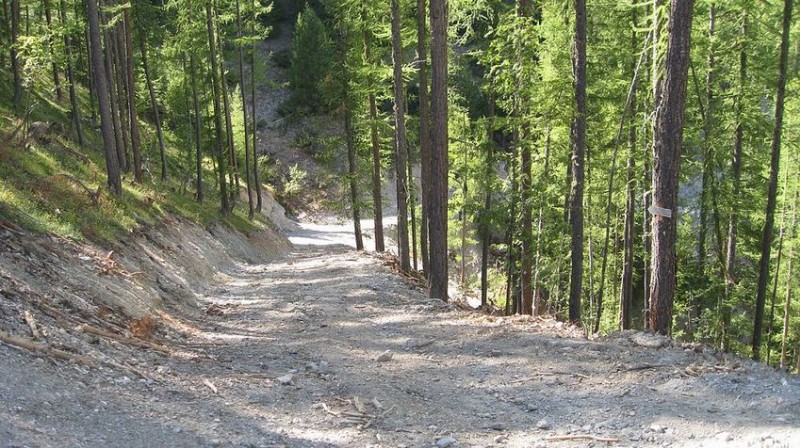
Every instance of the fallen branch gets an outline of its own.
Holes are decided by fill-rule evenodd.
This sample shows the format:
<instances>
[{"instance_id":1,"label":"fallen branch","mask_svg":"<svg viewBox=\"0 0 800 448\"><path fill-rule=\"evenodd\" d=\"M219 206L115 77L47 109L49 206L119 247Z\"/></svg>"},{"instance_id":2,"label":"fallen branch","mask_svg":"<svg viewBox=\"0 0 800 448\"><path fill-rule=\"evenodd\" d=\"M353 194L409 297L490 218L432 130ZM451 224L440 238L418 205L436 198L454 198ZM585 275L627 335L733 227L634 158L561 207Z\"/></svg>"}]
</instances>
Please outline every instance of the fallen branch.
<instances>
[{"instance_id":1,"label":"fallen branch","mask_svg":"<svg viewBox=\"0 0 800 448\"><path fill-rule=\"evenodd\" d=\"M552 376L561 375L570 376L574 376L578 377L582 379L590 379L590 377L586 375L574 372L553 371L551 372L537 372L532 376L515 380L509 381L508 384L515 384L522 383L533 380L541 376Z\"/></svg>"},{"instance_id":2,"label":"fallen branch","mask_svg":"<svg viewBox=\"0 0 800 448\"><path fill-rule=\"evenodd\" d=\"M667 364L643 364L641 365L633 366L625 369L624 371L628 372L633 371L637 371L653 369L661 368L666 367L671 367L671 365Z\"/></svg>"},{"instance_id":3,"label":"fallen branch","mask_svg":"<svg viewBox=\"0 0 800 448\"><path fill-rule=\"evenodd\" d=\"M561 436L552 436L545 439L547 441L561 441L584 440L590 440L599 442L612 443L618 443L620 440L616 438L612 438L602 437L590 435L563 435Z\"/></svg>"},{"instance_id":4,"label":"fallen branch","mask_svg":"<svg viewBox=\"0 0 800 448\"><path fill-rule=\"evenodd\" d=\"M26 310L23 314L23 318L29 327L31 331L33 339L36 340L41 339L42 337L35 319L30 311Z\"/></svg>"},{"instance_id":5,"label":"fallen branch","mask_svg":"<svg viewBox=\"0 0 800 448\"><path fill-rule=\"evenodd\" d=\"M141 340L131 338L115 334L88 324L79 324L77 328L81 331L99 336L105 337L125 344L132 345L143 348L148 348L167 354L171 353L169 349L163 346Z\"/></svg>"},{"instance_id":6,"label":"fallen branch","mask_svg":"<svg viewBox=\"0 0 800 448\"><path fill-rule=\"evenodd\" d=\"M0 330L0 341L14 347L20 348L39 353L59 359L67 361L72 361L88 367L92 367L96 364L91 359L47 346L47 345L36 343L30 339L11 335Z\"/></svg>"}]
</instances>

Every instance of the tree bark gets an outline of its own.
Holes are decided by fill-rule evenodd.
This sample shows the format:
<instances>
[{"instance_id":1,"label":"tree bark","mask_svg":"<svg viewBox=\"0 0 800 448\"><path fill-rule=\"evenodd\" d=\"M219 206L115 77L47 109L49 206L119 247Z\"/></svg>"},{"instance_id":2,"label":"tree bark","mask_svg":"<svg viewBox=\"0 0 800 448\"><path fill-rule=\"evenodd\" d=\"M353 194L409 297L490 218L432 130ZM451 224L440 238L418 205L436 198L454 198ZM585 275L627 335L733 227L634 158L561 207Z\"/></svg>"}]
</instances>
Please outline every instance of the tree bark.
<instances>
[{"instance_id":1,"label":"tree bark","mask_svg":"<svg viewBox=\"0 0 800 448\"><path fill-rule=\"evenodd\" d=\"M85 0L88 19L88 29L92 66L92 72L100 109L101 127L101 132L103 140L108 184L114 195L120 196L122 192L121 181L113 132L108 85L103 60L100 38L100 28L97 4L95 0Z\"/></svg>"},{"instance_id":2,"label":"tree bark","mask_svg":"<svg viewBox=\"0 0 800 448\"><path fill-rule=\"evenodd\" d=\"M10 10L11 20L11 45L10 54L14 83L14 94L13 99L14 105L14 109L17 114L21 114L21 103L23 90L21 74L21 61L19 55L18 45L20 14L20 0L11 0L11 6Z\"/></svg>"},{"instance_id":3,"label":"tree bark","mask_svg":"<svg viewBox=\"0 0 800 448\"><path fill-rule=\"evenodd\" d=\"M203 173L202 166L203 159L202 148L202 127L196 77L196 65L195 56L192 52L190 56L190 71L194 113L194 137L196 149L196 199L198 203L202 203L204 199ZM145 71L148 72L147 68Z\"/></svg>"},{"instance_id":4,"label":"tree bark","mask_svg":"<svg viewBox=\"0 0 800 448\"><path fill-rule=\"evenodd\" d=\"M215 26L216 38L219 49L218 55L219 61L219 71L225 123L228 160L228 171L230 190L231 188L229 206L231 211L234 207L239 196L240 184L238 166L238 159L235 148L235 143L232 124L231 107L231 103L229 97L227 75L224 56L222 36L219 26ZM215 5L214 10L214 19L216 23L219 20Z\"/></svg>"},{"instance_id":5,"label":"tree bark","mask_svg":"<svg viewBox=\"0 0 800 448\"><path fill-rule=\"evenodd\" d=\"M652 330L665 335L670 333L676 281L676 249L678 181L682 141L688 71L693 0L672 0L669 19L669 41L666 63L667 70L664 81L663 96L657 109L653 158L652 257L652 283L650 289L650 326Z\"/></svg>"},{"instance_id":6,"label":"tree bark","mask_svg":"<svg viewBox=\"0 0 800 448\"><path fill-rule=\"evenodd\" d=\"M495 99L491 87L488 99L489 110L486 133L486 154L484 170L483 189L484 200L483 211L480 222L481 226L480 232L481 234L481 308L487 311L488 301L488 266L490 254L491 239L490 232L490 215L492 204L492 184L491 180L493 176L494 164L494 131L495 109Z\"/></svg>"},{"instance_id":7,"label":"tree bark","mask_svg":"<svg viewBox=\"0 0 800 448\"><path fill-rule=\"evenodd\" d=\"M427 13L427 0L417 0L417 52L419 93L418 94L420 127L419 131L421 168L421 190L420 201L421 205L420 242L423 274L427 277L429 269L429 220L428 201L431 179L431 131L430 98L428 88L427 27L426 23Z\"/></svg>"},{"instance_id":8,"label":"tree bark","mask_svg":"<svg viewBox=\"0 0 800 448\"><path fill-rule=\"evenodd\" d=\"M745 90L747 79L747 11L745 7L742 12L742 24L740 32L741 44L739 55L739 83L736 101L736 127L734 144L732 153L731 166L733 188L731 213L728 218L728 233L725 264L726 279L725 284L726 290L730 290L735 284L736 272L735 266L738 226L738 219L739 197L741 185L741 173L744 133L743 112L745 98ZM723 351L727 351L729 345L727 336L730 323L730 311L727 303L722 303L720 313L722 317L722 336L721 347Z\"/></svg>"},{"instance_id":9,"label":"tree bark","mask_svg":"<svg viewBox=\"0 0 800 448\"><path fill-rule=\"evenodd\" d=\"M51 62L52 74L56 93L56 97L59 101L63 99L61 80L59 67L54 56ZM52 10L50 0L42 0L47 28L52 32L53 29L52 24ZM52 54L53 48L53 43L51 39L48 43Z\"/></svg>"},{"instance_id":10,"label":"tree bark","mask_svg":"<svg viewBox=\"0 0 800 448\"><path fill-rule=\"evenodd\" d=\"M447 243L448 213L448 119L447 86L448 60L447 47L448 23L447 0L431 0L430 5L431 36L432 40L431 49L432 71L431 96L432 134L431 169L431 194L429 200L430 275L429 280L429 297L448 300L448 247Z\"/></svg>"},{"instance_id":11,"label":"tree bark","mask_svg":"<svg viewBox=\"0 0 800 448\"><path fill-rule=\"evenodd\" d=\"M99 16L102 24L105 48L104 57L105 71L106 81L108 89L109 102L113 121L113 133L115 141L115 148L117 152L117 160L120 171L124 172L128 171L125 158L125 144L123 143L124 137L122 133L122 127L117 100L119 99L115 90L116 86L114 72L113 54L114 40L111 35L111 31L108 26L105 14L101 9ZM104 0L100 0L100 6L104 4Z\"/></svg>"},{"instance_id":12,"label":"tree bark","mask_svg":"<svg viewBox=\"0 0 800 448\"><path fill-rule=\"evenodd\" d=\"M256 211L260 213L262 210L262 203L261 184L259 170L259 165L257 147L257 136L256 103L256 96L255 57L257 50L257 43L255 39L252 44L251 55L251 114L253 118L252 136L253 156L253 178L255 186L256 202ZM254 35L256 23L258 19L255 0L251 0L251 7L253 15L252 20L252 29Z\"/></svg>"},{"instance_id":13,"label":"tree bark","mask_svg":"<svg viewBox=\"0 0 800 448\"><path fill-rule=\"evenodd\" d=\"M377 108L375 95L373 91L374 86L371 81L368 86L368 93L367 97L368 101L370 132L370 139L372 154L372 196L373 204L375 252L385 252L384 231L383 226L381 165L380 146L377 125ZM364 53L365 62L370 66L372 65L369 28L364 25L363 37ZM361 12L361 19L365 25L368 21L367 16L366 7L362 5Z\"/></svg>"},{"instance_id":14,"label":"tree bark","mask_svg":"<svg viewBox=\"0 0 800 448\"><path fill-rule=\"evenodd\" d=\"M787 360L787 355L790 320L794 276L793 278L794 247L790 245L788 257L786 292L784 307L783 330L782 329L780 366L781 369L788 369ZM796 237L798 196L800 198L800 189L796 189L795 192L792 207L792 215L790 228L791 229L791 237Z\"/></svg>"},{"instance_id":15,"label":"tree bark","mask_svg":"<svg viewBox=\"0 0 800 448\"><path fill-rule=\"evenodd\" d=\"M142 63L151 104L151 107L155 121L161 166L161 178L162 182L167 181L168 175L163 133L159 107L149 64L146 39L145 32L140 32L140 50L142 57ZM194 68L192 68L192 73L194 76ZM202 201L202 197L198 200Z\"/></svg>"},{"instance_id":16,"label":"tree bark","mask_svg":"<svg viewBox=\"0 0 800 448\"><path fill-rule=\"evenodd\" d=\"M395 124L395 165L397 193L397 211L398 251L401 269L406 272L410 271L409 241L408 230L408 209L407 156L405 126L405 91L402 70L403 63L402 52L400 14L399 0L391 0L392 57L393 63L394 104Z\"/></svg>"},{"instance_id":17,"label":"tree bark","mask_svg":"<svg viewBox=\"0 0 800 448\"><path fill-rule=\"evenodd\" d=\"M245 181L247 190L248 204L248 218L252 220L254 216L254 203L253 192L250 173L250 136L248 124L248 111L245 92L244 73L244 49L241 14L240 0L236 0L235 4L236 10L237 33L238 45L238 58L239 80L243 112L244 141L245 145L244 149L245 159Z\"/></svg>"},{"instance_id":18,"label":"tree bark","mask_svg":"<svg viewBox=\"0 0 800 448\"><path fill-rule=\"evenodd\" d=\"M64 34L64 44L66 56L66 74L69 85L69 90L72 122L76 133L77 141L80 147L84 145L84 139L79 102L76 90L76 82L73 67L73 62L72 47L69 36L70 35ZM64 0L60 0L59 9L59 13L62 24L65 28L67 25L66 6Z\"/></svg>"},{"instance_id":19,"label":"tree bark","mask_svg":"<svg viewBox=\"0 0 800 448\"><path fill-rule=\"evenodd\" d=\"M783 30L780 49L779 72L775 105L775 116L772 140L769 183L765 219L760 248L761 253L757 286L756 307L752 343L752 356L753 360L759 360L762 338L765 302L769 275L769 266L773 233L775 211L783 125L785 92L786 88L790 30L792 18L793 0L784 0Z\"/></svg>"},{"instance_id":20,"label":"tree bark","mask_svg":"<svg viewBox=\"0 0 800 448\"><path fill-rule=\"evenodd\" d=\"M207 1L205 5L209 51L210 51L213 104L214 126L215 137L214 146L216 154L219 183L221 212L225 216L229 214L230 210L230 206L226 183L226 171L225 159L223 149L223 120L222 115L224 112L221 107L220 102L221 89L223 88L220 84L220 71L219 62L217 58L216 37L214 22L214 15L212 11L212 1Z\"/></svg>"},{"instance_id":21,"label":"tree bark","mask_svg":"<svg viewBox=\"0 0 800 448\"><path fill-rule=\"evenodd\" d=\"M570 200L571 252L571 266L569 308L569 320L578 325L581 321L581 305L583 270L584 214L583 206L584 188L584 169L586 146L586 39L586 0L575 0L575 21L573 62L575 114L572 125L572 138L573 148L571 164L572 168L572 180Z\"/></svg>"},{"instance_id":22,"label":"tree bark","mask_svg":"<svg viewBox=\"0 0 800 448\"><path fill-rule=\"evenodd\" d=\"M130 5L124 10L124 29L126 56L127 88L130 122L131 144L133 158L135 182L139 183L143 182L141 147L141 141L136 103L136 88L134 72L133 57L132 21L131 16Z\"/></svg>"}]
</instances>

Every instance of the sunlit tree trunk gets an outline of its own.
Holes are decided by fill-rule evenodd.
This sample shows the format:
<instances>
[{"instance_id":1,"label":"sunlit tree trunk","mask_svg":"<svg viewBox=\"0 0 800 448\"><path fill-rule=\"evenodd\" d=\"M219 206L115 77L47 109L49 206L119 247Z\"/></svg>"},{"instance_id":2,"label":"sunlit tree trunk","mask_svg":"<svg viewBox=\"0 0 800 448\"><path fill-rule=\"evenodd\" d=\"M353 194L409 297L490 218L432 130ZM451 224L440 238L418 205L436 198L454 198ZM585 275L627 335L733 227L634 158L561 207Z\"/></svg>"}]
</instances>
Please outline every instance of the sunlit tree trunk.
<instances>
[{"instance_id":1,"label":"sunlit tree trunk","mask_svg":"<svg viewBox=\"0 0 800 448\"><path fill-rule=\"evenodd\" d=\"M20 10L20 0L11 0L10 16L11 30L11 45L10 54L14 83L14 94L13 99L15 111L19 114L21 110L22 89L23 91L21 72L21 60L19 56L18 44L19 34Z\"/></svg>"},{"instance_id":2,"label":"sunlit tree trunk","mask_svg":"<svg viewBox=\"0 0 800 448\"><path fill-rule=\"evenodd\" d=\"M375 86L370 82L368 86L368 95L367 93L372 159L372 192L374 223L375 252L381 252L385 251L384 233L383 225L381 163L380 147L377 123L377 108L375 95L373 90ZM370 42L370 35L369 28L364 25L363 37L364 53L365 62L372 68L372 60ZM360 12L362 22L366 24L368 19L367 16L366 8L363 4Z\"/></svg>"},{"instance_id":3,"label":"sunlit tree trunk","mask_svg":"<svg viewBox=\"0 0 800 448\"><path fill-rule=\"evenodd\" d=\"M431 110L432 122L431 181L429 204L430 273L429 280L429 297L448 300L448 254L447 250L448 206L448 115L447 92L448 55L447 51L448 21L447 0L431 0L430 4L432 80L431 85Z\"/></svg>"},{"instance_id":4,"label":"sunlit tree trunk","mask_svg":"<svg viewBox=\"0 0 800 448\"><path fill-rule=\"evenodd\" d=\"M257 49L257 41L253 40L250 63L251 65L251 114L253 118L252 135L253 157L253 178L255 186L256 202L256 211L260 213L262 210L262 202L261 183L259 171L259 164L257 148L257 131L256 106L256 67L255 60ZM251 19L253 33L255 34L256 21L258 20L255 0L251 0L252 20Z\"/></svg>"},{"instance_id":5,"label":"sunlit tree trunk","mask_svg":"<svg viewBox=\"0 0 800 448\"><path fill-rule=\"evenodd\" d=\"M420 243L422 264L424 275L428 277L429 263L428 195L430 195L431 171L431 133L430 100L428 88L427 32L427 0L417 0L417 53L419 93L418 94L420 127L419 131L421 168L421 193L420 197L421 209L420 232Z\"/></svg>"},{"instance_id":6,"label":"sunlit tree trunk","mask_svg":"<svg viewBox=\"0 0 800 448\"><path fill-rule=\"evenodd\" d=\"M788 263L786 279L786 293L784 307L783 329L782 331L781 346L780 369L788 369L787 360L787 350L789 334L790 320L793 291L794 274L793 269L795 251L793 246L790 246L788 257ZM791 233L791 237L797 237L797 216L798 198L800 198L800 189L796 189L795 192L792 205L792 216L790 225Z\"/></svg>"},{"instance_id":7,"label":"sunlit tree trunk","mask_svg":"<svg viewBox=\"0 0 800 448\"><path fill-rule=\"evenodd\" d=\"M100 110L101 128L109 187L116 196L120 196L122 192L121 181L113 132L112 112L110 108L109 92L103 59L100 38L100 28L97 4L95 0L85 0L88 19L88 31L92 64L92 70Z\"/></svg>"},{"instance_id":8,"label":"sunlit tree trunk","mask_svg":"<svg viewBox=\"0 0 800 448\"><path fill-rule=\"evenodd\" d=\"M399 0L391 0L392 46L394 97L395 129L395 167L397 190L397 211L398 251L401 269L406 272L410 271L409 241L408 230L408 208L407 201L408 197L407 158L405 127L405 90L402 69L403 64L402 53L400 15Z\"/></svg>"},{"instance_id":9,"label":"sunlit tree trunk","mask_svg":"<svg viewBox=\"0 0 800 448\"><path fill-rule=\"evenodd\" d=\"M764 313L769 275L769 267L774 228L774 218L776 206L776 200L782 136L789 47L789 36L792 19L793 0L784 0L783 27L779 64L779 72L775 105L775 116L772 139L769 181L765 219L760 248L761 255L759 265L759 272L756 295L756 306L753 331L752 346L752 357L755 361L760 359L762 340Z\"/></svg>"},{"instance_id":10,"label":"sunlit tree trunk","mask_svg":"<svg viewBox=\"0 0 800 448\"><path fill-rule=\"evenodd\" d=\"M133 52L132 25L130 6L124 10L124 27L125 45L126 61L127 87L130 122L131 144L133 158L135 182L139 183L143 182L141 147L141 138L140 134L136 103L136 87L133 60Z\"/></svg>"},{"instance_id":11,"label":"sunlit tree trunk","mask_svg":"<svg viewBox=\"0 0 800 448\"><path fill-rule=\"evenodd\" d=\"M669 19L669 41L666 63L667 70L665 75L662 98L657 109L653 158L652 255L652 283L650 289L650 328L661 334L669 334L671 327L673 303L676 285L676 250L678 181L685 109L693 0L672 0Z\"/></svg>"},{"instance_id":12,"label":"sunlit tree trunk","mask_svg":"<svg viewBox=\"0 0 800 448\"><path fill-rule=\"evenodd\" d=\"M202 127L198 94L195 56L192 52L190 56L190 67L191 87L193 100L194 118L194 132L196 164L196 175L195 179L196 195L197 202L202 203L204 199L203 170L202 167L203 158L202 149Z\"/></svg>"},{"instance_id":13,"label":"sunlit tree trunk","mask_svg":"<svg viewBox=\"0 0 800 448\"><path fill-rule=\"evenodd\" d=\"M66 57L66 75L69 86L69 90L72 122L76 133L77 141L80 146L84 145L83 129L81 119L80 107L76 90L76 84L75 75L73 69L73 60L72 47L69 35L65 33L64 38L64 45ZM67 27L66 5L64 0L60 0L59 7L59 13L62 26Z\"/></svg>"},{"instance_id":14,"label":"sunlit tree trunk","mask_svg":"<svg viewBox=\"0 0 800 448\"><path fill-rule=\"evenodd\" d=\"M53 81L55 87L56 97L59 101L63 99L61 80L59 67L54 56L51 64ZM53 30L52 17L52 10L50 0L42 0L42 7L44 11L45 19L48 30ZM51 39L48 43L51 53L53 52L53 43Z\"/></svg>"},{"instance_id":15,"label":"sunlit tree trunk","mask_svg":"<svg viewBox=\"0 0 800 448\"><path fill-rule=\"evenodd\" d=\"M248 204L248 215L249 219L253 219L254 213L254 202L252 185L250 171L250 138L248 118L248 109L247 107L244 78L244 43L241 41L243 37L242 30L242 26L240 0L236 0L235 4L236 8L237 37L239 41L238 44L238 59L239 81L243 112L244 141L245 143L244 151L245 157L245 181L247 190Z\"/></svg>"},{"instance_id":16,"label":"sunlit tree trunk","mask_svg":"<svg viewBox=\"0 0 800 448\"><path fill-rule=\"evenodd\" d=\"M583 279L584 212L583 208L584 190L584 169L586 146L586 39L586 0L575 0L574 52L573 56L574 94L575 109L572 126L572 158L571 163L572 181L570 199L571 259L570 293L569 298L569 320L574 323L581 323L581 302Z\"/></svg>"},{"instance_id":17,"label":"sunlit tree trunk","mask_svg":"<svg viewBox=\"0 0 800 448\"><path fill-rule=\"evenodd\" d=\"M217 57L216 40L216 36L211 1L207 1L205 5L207 30L211 64L211 77L212 84L214 127L215 138L214 144L219 183L221 209L220 210L223 215L227 215L230 211L230 206L226 183L226 163L223 150L223 111L220 104L220 98L222 86L220 80L220 69Z\"/></svg>"}]
</instances>

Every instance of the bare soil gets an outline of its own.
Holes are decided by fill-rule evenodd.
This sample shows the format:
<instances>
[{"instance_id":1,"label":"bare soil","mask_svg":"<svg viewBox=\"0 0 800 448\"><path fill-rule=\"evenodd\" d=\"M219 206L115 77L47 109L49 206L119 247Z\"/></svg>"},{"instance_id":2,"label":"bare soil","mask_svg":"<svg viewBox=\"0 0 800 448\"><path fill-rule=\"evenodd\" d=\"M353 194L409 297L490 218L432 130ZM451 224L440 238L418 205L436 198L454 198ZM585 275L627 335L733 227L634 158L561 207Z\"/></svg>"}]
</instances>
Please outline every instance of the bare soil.
<instances>
[{"instance_id":1,"label":"bare soil","mask_svg":"<svg viewBox=\"0 0 800 448\"><path fill-rule=\"evenodd\" d=\"M663 338L631 332L588 341L581 330L551 319L489 316L426 298L419 287L392 271L393 259L355 252L344 244L291 246L272 232L244 237L223 228L202 229L178 220L133 236L120 245L107 263L106 253L90 246L0 230L0 331L73 356L71 360L0 343L0 447L361 447L490 446L503 447L664 446L685 447L741 446L800 447L800 380L767 367L700 347L680 347ZM320 240L327 241L324 228L317 228ZM33 342L32 321L40 336ZM112 335L87 331L87 325Z\"/></svg>"}]
</instances>

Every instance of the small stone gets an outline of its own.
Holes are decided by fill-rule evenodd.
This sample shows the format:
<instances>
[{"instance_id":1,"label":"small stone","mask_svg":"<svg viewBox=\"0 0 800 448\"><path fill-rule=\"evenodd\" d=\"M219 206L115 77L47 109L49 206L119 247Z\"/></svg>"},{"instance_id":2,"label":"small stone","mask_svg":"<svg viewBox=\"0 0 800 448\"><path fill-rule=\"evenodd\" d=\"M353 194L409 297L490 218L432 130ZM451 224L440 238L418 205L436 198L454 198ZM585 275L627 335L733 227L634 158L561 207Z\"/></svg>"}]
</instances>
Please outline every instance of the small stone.
<instances>
[{"instance_id":1,"label":"small stone","mask_svg":"<svg viewBox=\"0 0 800 448\"><path fill-rule=\"evenodd\" d=\"M725 442L729 442L734 440L734 438L732 434L728 432L719 432L715 437L717 440Z\"/></svg>"},{"instance_id":2,"label":"small stone","mask_svg":"<svg viewBox=\"0 0 800 448\"><path fill-rule=\"evenodd\" d=\"M502 423L498 422L494 422L489 426L489 430L490 429L498 431L502 431L505 430L505 425Z\"/></svg>"},{"instance_id":3,"label":"small stone","mask_svg":"<svg viewBox=\"0 0 800 448\"><path fill-rule=\"evenodd\" d=\"M277 378L276 379L280 384L285 385L292 385L293 383L293 376L292 374L288 374Z\"/></svg>"},{"instance_id":4,"label":"small stone","mask_svg":"<svg viewBox=\"0 0 800 448\"><path fill-rule=\"evenodd\" d=\"M503 434L495 437L494 440L495 443L507 443L508 441L508 436L504 434Z\"/></svg>"},{"instance_id":5,"label":"small stone","mask_svg":"<svg viewBox=\"0 0 800 448\"><path fill-rule=\"evenodd\" d=\"M437 448L446 448L457 445L457 441L455 438L451 437L443 437L436 440L435 444Z\"/></svg>"},{"instance_id":6,"label":"small stone","mask_svg":"<svg viewBox=\"0 0 800 448\"><path fill-rule=\"evenodd\" d=\"M393 353L389 350L387 350L377 357L376 361L382 363L386 362L391 361L393 357Z\"/></svg>"},{"instance_id":7,"label":"small stone","mask_svg":"<svg viewBox=\"0 0 800 448\"><path fill-rule=\"evenodd\" d=\"M538 408L535 404L531 403L527 403L529 404L526 404L526 412L533 412L537 410Z\"/></svg>"},{"instance_id":8,"label":"small stone","mask_svg":"<svg viewBox=\"0 0 800 448\"><path fill-rule=\"evenodd\" d=\"M548 430L552 428L552 427L551 423L547 420L545 419L541 419L543 420L539 420L536 424L536 428L542 430Z\"/></svg>"},{"instance_id":9,"label":"small stone","mask_svg":"<svg viewBox=\"0 0 800 448\"><path fill-rule=\"evenodd\" d=\"M665 433L667 428L664 426L656 424L652 424L649 429L653 432L658 433Z\"/></svg>"},{"instance_id":10,"label":"small stone","mask_svg":"<svg viewBox=\"0 0 800 448\"><path fill-rule=\"evenodd\" d=\"M211 447L216 448L222 446L223 442L219 439L211 439L209 443Z\"/></svg>"}]
</instances>

